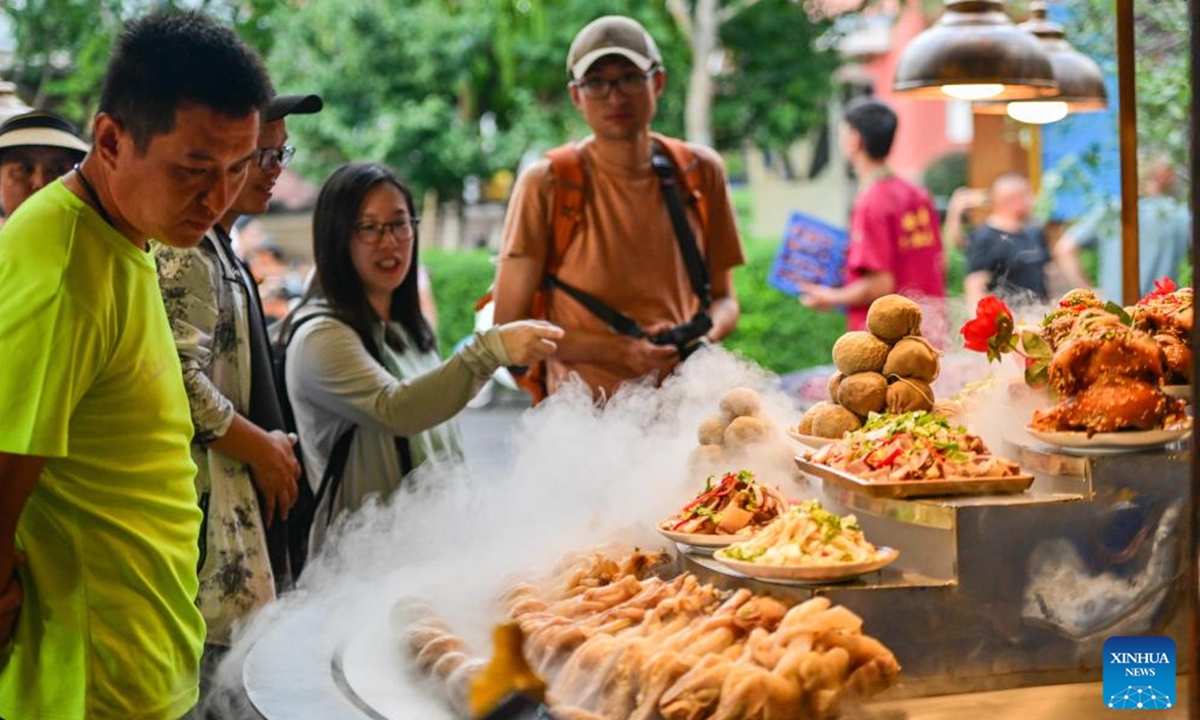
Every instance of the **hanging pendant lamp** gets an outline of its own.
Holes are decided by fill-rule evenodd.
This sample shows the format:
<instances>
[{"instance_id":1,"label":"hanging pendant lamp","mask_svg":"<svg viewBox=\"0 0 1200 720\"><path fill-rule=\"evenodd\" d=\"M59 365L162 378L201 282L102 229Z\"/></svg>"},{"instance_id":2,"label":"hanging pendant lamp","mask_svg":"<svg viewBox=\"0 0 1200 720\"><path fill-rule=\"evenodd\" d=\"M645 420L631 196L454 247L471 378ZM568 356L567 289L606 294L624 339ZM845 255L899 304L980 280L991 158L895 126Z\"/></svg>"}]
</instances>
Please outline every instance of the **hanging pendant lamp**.
<instances>
[{"instance_id":1,"label":"hanging pendant lamp","mask_svg":"<svg viewBox=\"0 0 1200 720\"><path fill-rule=\"evenodd\" d=\"M1058 89L1047 53L1033 35L1016 27L1005 14L1000 0L946 0L946 10L938 21L911 41L905 49L897 67L893 88L894 94L921 99L1002 100L1030 99L1055 95Z\"/></svg>"},{"instance_id":2,"label":"hanging pendant lamp","mask_svg":"<svg viewBox=\"0 0 1200 720\"><path fill-rule=\"evenodd\" d=\"M1097 63L1071 46L1065 38L1063 26L1048 20L1046 3L1039 0L1030 4L1031 19L1018 26L1036 36L1049 56L1055 77L1059 84L1059 95L1040 101L1022 101L1007 103L981 103L972 108L976 112L987 114L1008 114L1019 121L1033 123L1052 122L1072 113L1100 111L1107 107L1107 95L1102 71Z\"/></svg>"}]
</instances>

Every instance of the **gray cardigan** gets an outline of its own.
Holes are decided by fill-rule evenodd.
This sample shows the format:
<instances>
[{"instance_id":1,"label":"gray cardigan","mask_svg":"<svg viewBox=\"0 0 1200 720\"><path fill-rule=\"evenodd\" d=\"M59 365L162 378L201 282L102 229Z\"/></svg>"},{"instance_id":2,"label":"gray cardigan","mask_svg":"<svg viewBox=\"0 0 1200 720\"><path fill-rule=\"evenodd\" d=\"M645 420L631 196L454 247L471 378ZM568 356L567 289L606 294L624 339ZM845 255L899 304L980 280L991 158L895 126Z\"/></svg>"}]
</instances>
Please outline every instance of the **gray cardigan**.
<instances>
[{"instance_id":1,"label":"gray cardigan","mask_svg":"<svg viewBox=\"0 0 1200 720\"><path fill-rule=\"evenodd\" d=\"M376 493L384 500L400 485L402 474L393 439L397 435L409 438L414 465L460 459L462 454L457 426L451 421L499 367L510 363L496 327L477 334L460 350L443 362L436 351L424 353L416 349L396 322L391 327L405 339L405 350L399 353L383 344L384 323L377 325L375 343L384 350L384 365L373 359L352 327L332 317L320 317L298 328L286 352L286 385L295 416L308 478L315 493L336 440L355 423L359 426L352 445L338 496L317 510L309 547L314 552L322 545L327 517L358 509L368 495ZM296 321L308 314L329 309L321 304L297 312Z\"/></svg>"}]
</instances>

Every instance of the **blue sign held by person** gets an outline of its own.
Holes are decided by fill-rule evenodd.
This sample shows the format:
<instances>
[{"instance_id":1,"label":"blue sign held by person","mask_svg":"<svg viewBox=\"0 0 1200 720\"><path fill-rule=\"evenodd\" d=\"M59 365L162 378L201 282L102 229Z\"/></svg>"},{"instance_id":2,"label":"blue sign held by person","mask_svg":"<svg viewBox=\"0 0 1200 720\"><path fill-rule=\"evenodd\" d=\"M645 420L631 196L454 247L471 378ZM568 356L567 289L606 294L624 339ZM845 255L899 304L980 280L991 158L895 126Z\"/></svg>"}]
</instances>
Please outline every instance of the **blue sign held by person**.
<instances>
[{"instance_id":1,"label":"blue sign held by person","mask_svg":"<svg viewBox=\"0 0 1200 720\"><path fill-rule=\"evenodd\" d=\"M776 256L768 276L768 281L771 286L793 296L799 295L799 283L804 282L832 286L842 285L848 236L846 231L800 212L793 212L787 225L780 248Z\"/></svg>"},{"instance_id":2,"label":"blue sign held by person","mask_svg":"<svg viewBox=\"0 0 1200 720\"><path fill-rule=\"evenodd\" d=\"M1168 709L1174 706L1176 698L1176 647L1172 638L1160 636L1142 637L1111 637L1103 645L1103 690L1105 706L1111 709Z\"/></svg>"}]
</instances>

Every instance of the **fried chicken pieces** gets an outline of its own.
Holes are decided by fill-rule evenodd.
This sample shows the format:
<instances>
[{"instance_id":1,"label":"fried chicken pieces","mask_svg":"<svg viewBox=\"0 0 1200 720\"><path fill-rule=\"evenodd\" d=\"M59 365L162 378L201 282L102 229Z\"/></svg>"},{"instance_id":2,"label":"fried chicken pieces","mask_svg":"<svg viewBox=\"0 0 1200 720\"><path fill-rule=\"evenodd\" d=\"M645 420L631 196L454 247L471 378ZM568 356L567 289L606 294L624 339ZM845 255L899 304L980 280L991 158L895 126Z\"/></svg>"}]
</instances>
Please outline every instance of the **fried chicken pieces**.
<instances>
[{"instance_id":1,"label":"fried chicken pieces","mask_svg":"<svg viewBox=\"0 0 1200 720\"><path fill-rule=\"evenodd\" d=\"M1166 384L1190 384L1192 380L1192 352L1190 342L1193 320L1193 292L1191 288L1180 288L1167 292L1159 291L1153 292L1136 305L1126 309L1133 321L1134 327L1150 334L1163 350L1165 354L1168 373L1165 379Z\"/></svg>"},{"instance_id":2,"label":"fried chicken pieces","mask_svg":"<svg viewBox=\"0 0 1200 720\"><path fill-rule=\"evenodd\" d=\"M1145 332L1125 326L1118 316L1090 306L1076 314L1072 326L1060 340L1049 368L1050 386L1059 396L1061 402L1048 410L1034 412L1032 428L1045 431L1083 430L1090 436L1098 432L1154 429L1182 420L1184 416L1184 402L1165 396L1159 385L1169 373L1167 355L1155 338Z\"/></svg>"},{"instance_id":3,"label":"fried chicken pieces","mask_svg":"<svg viewBox=\"0 0 1200 720\"><path fill-rule=\"evenodd\" d=\"M607 562L578 559L549 583L516 585L504 598L509 616L519 624L526 637L525 652L532 666L551 682L547 700L558 717L595 720L775 720L834 717L843 701L876 693L893 684L900 669L893 654L879 642L861 633L862 621L857 615L820 597L790 608L769 597L753 595L749 590L722 592L686 573L670 581L631 574L601 579L588 575L586 567L603 568ZM463 669L479 671L480 661L458 660L463 648L445 638L444 624L428 616L413 618L412 606L402 613L409 624L401 631L406 643L430 676L440 679L457 708ZM443 662L456 666L444 676L439 671ZM452 660L433 657L441 647ZM621 567L645 567L644 563L625 563Z\"/></svg>"}]
</instances>

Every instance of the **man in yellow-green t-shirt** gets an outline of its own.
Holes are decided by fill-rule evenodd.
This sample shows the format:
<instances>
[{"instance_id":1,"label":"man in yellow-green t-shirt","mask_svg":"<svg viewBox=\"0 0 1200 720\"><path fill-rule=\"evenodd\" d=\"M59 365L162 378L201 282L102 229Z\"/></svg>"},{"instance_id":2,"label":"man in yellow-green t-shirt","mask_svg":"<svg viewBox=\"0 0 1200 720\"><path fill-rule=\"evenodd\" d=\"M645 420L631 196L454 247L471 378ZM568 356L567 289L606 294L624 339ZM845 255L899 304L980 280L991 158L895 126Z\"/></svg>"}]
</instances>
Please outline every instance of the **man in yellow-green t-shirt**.
<instances>
[{"instance_id":1,"label":"man in yellow-green t-shirt","mask_svg":"<svg viewBox=\"0 0 1200 720\"><path fill-rule=\"evenodd\" d=\"M128 25L116 44L93 127L95 147L79 167L25 201L0 231L0 409L0 716L12 720L176 720L197 702L197 663L204 637L204 623L196 607L199 522L189 445L193 432L176 351L159 292L149 238L177 247L193 247L238 193L256 144L260 109L270 93L259 59L230 31L197 12L149 15Z\"/></svg>"}]
</instances>

